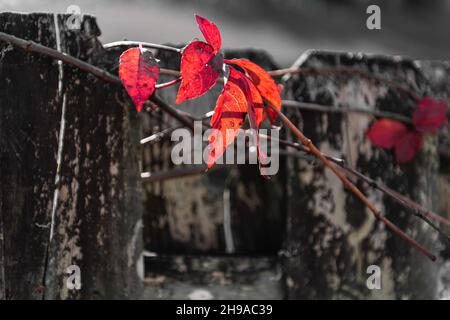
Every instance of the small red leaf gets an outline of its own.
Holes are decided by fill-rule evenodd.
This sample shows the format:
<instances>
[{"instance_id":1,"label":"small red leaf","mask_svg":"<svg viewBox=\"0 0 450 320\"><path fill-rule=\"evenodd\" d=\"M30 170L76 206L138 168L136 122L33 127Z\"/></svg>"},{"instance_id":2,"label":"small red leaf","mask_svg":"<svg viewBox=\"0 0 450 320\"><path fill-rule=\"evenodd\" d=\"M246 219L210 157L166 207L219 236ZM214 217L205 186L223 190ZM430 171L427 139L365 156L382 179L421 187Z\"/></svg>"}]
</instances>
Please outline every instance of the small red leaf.
<instances>
[{"instance_id":1,"label":"small red leaf","mask_svg":"<svg viewBox=\"0 0 450 320\"><path fill-rule=\"evenodd\" d=\"M262 68L258 65L246 59L234 59L230 60L223 60L227 63L236 65L242 68L248 75L258 90L262 97L271 103L276 109L281 110L281 105L280 88L276 84L272 77ZM267 112L271 121L274 122L277 117L277 113L270 108L267 108Z\"/></svg>"},{"instance_id":2,"label":"small red leaf","mask_svg":"<svg viewBox=\"0 0 450 320\"><path fill-rule=\"evenodd\" d=\"M416 129L421 132L426 133L433 133L437 132L440 127L447 121L447 105L445 101L439 101L426 97L419 101L419 105L415 110L413 114L413 123Z\"/></svg>"},{"instance_id":3,"label":"small red leaf","mask_svg":"<svg viewBox=\"0 0 450 320\"><path fill-rule=\"evenodd\" d=\"M409 162L414 159L414 158L421 148L422 142L421 135L415 131L410 131L403 134L397 141L395 145L395 155L398 163L400 164Z\"/></svg>"},{"instance_id":4,"label":"small red leaf","mask_svg":"<svg viewBox=\"0 0 450 320\"><path fill-rule=\"evenodd\" d=\"M400 137L408 130L406 126L402 123L398 121L383 118L379 120L372 125L368 131L367 135L373 144L379 147L386 148L392 148Z\"/></svg>"},{"instance_id":5,"label":"small red leaf","mask_svg":"<svg viewBox=\"0 0 450 320\"><path fill-rule=\"evenodd\" d=\"M180 69L182 80L176 100L177 105L178 104L188 99L199 97L205 93L216 83L217 79L221 73L223 61L221 55L215 55L213 47L205 42L198 41L194 41L187 46L183 51L181 61L181 65Z\"/></svg>"},{"instance_id":6,"label":"small red leaf","mask_svg":"<svg viewBox=\"0 0 450 320\"><path fill-rule=\"evenodd\" d=\"M264 119L264 107L262 98L259 92L252 82L247 79L248 83L248 85L251 95L251 102L252 102L251 106L254 116L256 128L259 128Z\"/></svg>"},{"instance_id":7,"label":"small red leaf","mask_svg":"<svg viewBox=\"0 0 450 320\"><path fill-rule=\"evenodd\" d=\"M209 151L207 163L209 169L220 157L225 151L228 145L232 143L243 123L244 116L248 109L248 104L247 97L239 85L234 81L228 80L226 83L223 91L219 97L216 104L215 111L210 123L213 130L209 138ZM229 78L229 79L235 76L234 72Z\"/></svg>"},{"instance_id":8,"label":"small red leaf","mask_svg":"<svg viewBox=\"0 0 450 320\"><path fill-rule=\"evenodd\" d=\"M156 59L152 55L151 51L141 48L131 48L122 53L120 57L119 76L126 90L135 104L138 112L141 110L143 104L154 91L159 74L159 70Z\"/></svg>"},{"instance_id":9,"label":"small red leaf","mask_svg":"<svg viewBox=\"0 0 450 320\"><path fill-rule=\"evenodd\" d=\"M263 100L259 92L250 79L248 78L242 73L230 66L229 69L229 81L236 83L240 87L244 93L247 99L248 105L247 112L250 126L253 131L252 142L256 149L259 161L260 171L261 169L261 165L266 163L266 156L262 149L261 149L259 136L258 131L261 123L264 119L263 104Z\"/></svg>"},{"instance_id":10,"label":"small red leaf","mask_svg":"<svg viewBox=\"0 0 450 320\"><path fill-rule=\"evenodd\" d=\"M220 50L221 46L221 36L219 30L215 24L202 17L198 15L195 15L200 30L204 36L205 40L213 47L215 55Z\"/></svg>"}]
</instances>

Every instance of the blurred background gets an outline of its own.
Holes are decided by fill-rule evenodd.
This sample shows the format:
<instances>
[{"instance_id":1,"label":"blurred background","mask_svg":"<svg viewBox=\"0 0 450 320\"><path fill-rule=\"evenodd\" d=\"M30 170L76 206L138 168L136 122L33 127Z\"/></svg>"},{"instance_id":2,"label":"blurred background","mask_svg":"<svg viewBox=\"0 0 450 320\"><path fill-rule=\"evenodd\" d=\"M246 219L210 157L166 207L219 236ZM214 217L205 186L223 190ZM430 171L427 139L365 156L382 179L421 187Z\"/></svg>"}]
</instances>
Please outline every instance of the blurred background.
<instances>
[{"instance_id":1,"label":"blurred background","mask_svg":"<svg viewBox=\"0 0 450 320\"><path fill-rule=\"evenodd\" d=\"M82 12L95 15L102 30L101 40L108 42L125 39L162 43L184 43L200 35L192 15L197 13L214 21L222 32L224 48L245 48L266 49L280 66L289 66L306 49L327 49L408 56L415 59L447 59L450 51L450 41L445 33L450 27L450 0L400 0L378 1L356 0L205 0L63 0L0 0L0 11L43 12L66 12L68 5L78 5ZM381 30L367 30L366 25L366 7L372 3L381 6Z\"/></svg>"}]
</instances>

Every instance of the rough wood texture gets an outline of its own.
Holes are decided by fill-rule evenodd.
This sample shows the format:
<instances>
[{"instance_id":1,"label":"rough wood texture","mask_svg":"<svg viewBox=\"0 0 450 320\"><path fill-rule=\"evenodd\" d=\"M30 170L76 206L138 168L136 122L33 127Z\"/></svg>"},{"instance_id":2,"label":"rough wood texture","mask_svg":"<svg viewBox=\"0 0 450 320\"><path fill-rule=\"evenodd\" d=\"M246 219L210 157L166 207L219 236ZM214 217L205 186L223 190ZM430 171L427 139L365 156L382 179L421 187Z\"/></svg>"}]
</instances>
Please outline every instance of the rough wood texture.
<instances>
[{"instance_id":1,"label":"rough wood texture","mask_svg":"<svg viewBox=\"0 0 450 320\"><path fill-rule=\"evenodd\" d=\"M278 259L265 257L222 257L200 256L161 256L152 258L146 258L146 264L150 270L146 275L143 299L187 299L198 300L223 299L230 300L283 299L282 272Z\"/></svg>"},{"instance_id":2,"label":"rough wood texture","mask_svg":"<svg viewBox=\"0 0 450 320\"><path fill-rule=\"evenodd\" d=\"M320 166L315 167L290 157L287 162L287 209L288 221L285 272L288 298L294 299L303 298L331 299L340 298L434 298L436 294L438 264L434 264L380 224L354 196L343 188L339 180L329 171ZM374 119L366 115L350 114L330 114L308 111L301 112L293 109L284 109L288 116L295 121L320 149L329 154L346 158L350 166L377 180L381 181L430 208L435 205L438 164L436 153L436 140L430 137L426 139L422 153L413 163L399 166L395 164L393 153L373 147L364 134ZM323 76L286 76L286 93L290 99L339 107L347 106L390 111L409 116L415 104L409 97L378 82L347 75ZM433 94L424 77L411 61L388 57L312 51L307 53L298 60L297 65L317 68L336 67L350 67L404 83L419 94ZM419 222L401 207L366 185L357 184L387 217L432 250L437 251L437 235L427 226ZM382 275L382 290L369 290L366 286L366 268L373 264L380 266Z\"/></svg>"},{"instance_id":3,"label":"rough wood texture","mask_svg":"<svg viewBox=\"0 0 450 320\"><path fill-rule=\"evenodd\" d=\"M114 85L108 85L92 76L69 66L64 66L63 88L66 99L65 128L58 198L56 204L55 234L49 245L49 237L57 161L58 139L61 120L62 100L58 100L58 64L54 60L13 48L0 42L0 117L1 158L0 229L1 234L0 279L1 291L5 299L128 298L139 297L142 287L143 266L141 234L142 230L139 170L138 166L139 154L137 147L139 132L136 113L123 90ZM105 52L97 38L100 34L94 17L84 15L80 30L67 30L64 24L69 15L58 15L62 51L111 71L117 66L118 52ZM56 49L54 14L20 14L2 13L0 17L0 30ZM82 290L68 290L66 268L74 263L81 268Z\"/></svg>"},{"instance_id":4,"label":"rough wood texture","mask_svg":"<svg viewBox=\"0 0 450 320\"><path fill-rule=\"evenodd\" d=\"M432 87L437 98L446 100L448 105L450 105L450 62L446 61L418 61L417 63L420 69L424 74ZM440 156L440 173L438 183L438 197L437 212L450 219L450 181L449 177L450 171L449 157L450 143L448 137L448 127L445 135L439 138L439 143L440 149L444 151L446 155ZM441 299L450 300L450 244L448 244L442 254L445 261L442 265L439 271L439 283L437 296ZM447 233L450 233L450 228L446 228Z\"/></svg>"},{"instance_id":5,"label":"rough wood texture","mask_svg":"<svg viewBox=\"0 0 450 320\"><path fill-rule=\"evenodd\" d=\"M257 165L230 166L199 175L161 182L145 183L145 245L147 249L158 252L183 254L188 253L209 253L220 254L225 253L248 254L275 254L281 247L284 228L284 218L281 185L281 175L275 176L269 181L260 177ZM144 171L169 170L174 167L170 158L172 143L169 138L161 142L143 146ZM183 103L177 107L196 116L200 116L213 109L217 98L221 91L221 84L217 84L211 92L197 99ZM144 136L178 124L179 123L154 110L144 124ZM273 69L275 65L267 54L261 51L243 50L243 51L225 51L226 58L241 57L248 58L268 69ZM227 248L224 233L224 192L227 188L230 192L230 207L232 238L234 249ZM161 66L179 70L179 54L160 52L156 55L161 61ZM167 101L174 103L178 86L164 89L161 95ZM170 77L162 78L162 81L169 81Z\"/></svg>"}]
</instances>

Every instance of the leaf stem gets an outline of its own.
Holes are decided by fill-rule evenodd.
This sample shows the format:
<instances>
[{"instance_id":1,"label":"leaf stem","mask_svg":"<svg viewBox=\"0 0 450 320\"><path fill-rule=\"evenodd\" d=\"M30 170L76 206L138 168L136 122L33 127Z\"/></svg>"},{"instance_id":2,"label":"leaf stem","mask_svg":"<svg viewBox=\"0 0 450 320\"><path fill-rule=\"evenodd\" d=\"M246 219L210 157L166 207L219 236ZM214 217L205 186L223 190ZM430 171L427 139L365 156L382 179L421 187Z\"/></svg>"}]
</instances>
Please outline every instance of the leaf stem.
<instances>
[{"instance_id":1,"label":"leaf stem","mask_svg":"<svg viewBox=\"0 0 450 320\"><path fill-rule=\"evenodd\" d=\"M118 47L137 47L141 45L142 47L156 49L170 51L174 52L181 53L181 49L165 45L136 41L115 41L117 42L108 43L103 45L104 48L107 49Z\"/></svg>"},{"instance_id":2,"label":"leaf stem","mask_svg":"<svg viewBox=\"0 0 450 320\"><path fill-rule=\"evenodd\" d=\"M178 83L181 82L181 77L175 79L164 83L158 84L155 85L155 89L158 90L164 88L169 87Z\"/></svg>"}]
</instances>

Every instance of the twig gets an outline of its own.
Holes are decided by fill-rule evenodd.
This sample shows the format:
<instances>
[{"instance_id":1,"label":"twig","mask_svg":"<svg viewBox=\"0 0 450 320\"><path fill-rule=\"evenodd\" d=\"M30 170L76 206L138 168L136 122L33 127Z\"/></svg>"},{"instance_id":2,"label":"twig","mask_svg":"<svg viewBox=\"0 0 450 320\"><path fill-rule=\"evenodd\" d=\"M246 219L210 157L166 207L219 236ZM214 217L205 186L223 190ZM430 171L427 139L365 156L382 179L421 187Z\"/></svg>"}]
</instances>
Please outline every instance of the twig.
<instances>
[{"instance_id":1,"label":"twig","mask_svg":"<svg viewBox=\"0 0 450 320\"><path fill-rule=\"evenodd\" d=\"M368 185L381 191L411 211L417 216L447 238L450 238L445 233L430 221L427 218L427 217L440 223L450 227L450 220L443 217L421 206L417 203L407 197L384 185L375 181L369 177L349 167L344 159L335 157L322 153L324 157L338 165L343 170L348 174L355 176L359 179L367 183ZM310 149L302 145L294 142L278 139L278 142L282 145L296 149L303 152L311 153ZM269 136L261 134L259 134L261 138L271 139L276 140Z\"/></svg>"},{"instance_id":2,"label":"twig","mask_svg":"<svg viewBox=\"0 0 450 320\"><path fill-rule=\"evenodd\" d=\"M117 42L108 43L103 45L104 49L108 49L116 47L129 47L142 45L143 47L148 48L163 50L175 52L180 53L181 49L165 45L150 43L146 42L132 41L115 41Z\"/></svg>"},{"instance_id":3,"label":"twig","mask_svg":"<svg viewBox=\"0 0 450 320\"><path fill-rule=\"evenodd\" d=\"M203 165L197 165L186 167L177 168L165 171L151 172L142 172L141 175L142 180L148 182L153 182L162 181L170 179L179 178L198 174L203 173L207 170L207 164Z\"/></svg>"},{"instance_id":4,"label":"twig","mask_svg":"<svg viewBox=\"0 0 450 320\"><path fill-rule=\"evenodd\" d=\"M181 75L180 71L174 70L172 69L160 68L160 74L169 75L177 77L180 77Z\"/></svg>"},{"instance_id":5,"label":"twig","mask_svg":"<svg viewBox=\"0 0 450 320\"><path fill-rule=\"evenodd\" d=\"M349 181L346 177L330 160L326 158L318 148L313 144L311 140L304 136L302 132L281 112L268 101L266 99L265 103L273 110L277 113L281 120L302 143L305 146L310 150L308 151L317 157L341 180L345 187L354 193L370 210L376 218L382 222L395 233L397 234L433 261L437 258L425 248L405 233L389 220L380 213L380 212L354 184Z\"/></svg>"},{"instance_id":6,"label":"twig","mask_svg":"<svg viewBox=\"0 0 450 320\"><path fill-rule=\"evenodd\" d=\"M346 172L369 184L371 187L379 190L403 206L411 211L416 216L425 222L438 232L442 236L448 241L450 241L449 236L443 232L440 228L433 223L430 219L432 219L440 223L450 226L450 221L424 208L415 202L383 184L379 183L372 179L353 169L349 167L344 163L340 167Z\"/></svg>"},{"instance_id":7,"label":"twig","mask_svg":"<svg viewBox=\"0 0 450 320\"><path fill-rule=\"evenodd\" d=\"M72 65L84 71L92 74L103 81L122 86L121 79L102 69L97 67L71 56L45 46L36 43L30 40L26 40L1 32L0 33L0 40L10 43L26 51L35 52L64 62L65 63ZM153 94L149 99L159 105L162 110L166 112L192 130L193 130L193 123L181 112L168 104L155 94Z\"/></svg>"},{"instance_id":8,"label":"twig","mask_svg":"<svg viewBox=\"0 0 450 320\"><path fill-rule=\"evenodd\" d=\"M156 142L160 141L169 134L173 132L173 131L184 127L183 125L179 125L177 126L171 127L163 130L163 131L158 132L140 140L140 144L143 144Z\"/></svg>"},{"instance_id":9,"label":"twig","mask_svg":"<svg viewBox=\"0 0 450 320\"><path fill-rule=\"evenodd\" d=\"M178 83L181 82L181 78L180 77L175 79L164 83L158 84L155 85L155 89L160 89L164 88L169 87Z\"/></svg>"},{"instance_id":10,"label":"twig","mask_svg":"<svg viewBox=\"0 0 450 320\"><path fill-rule=\"evenodd\" d=\"M340 108L332 106L328 106L311 103L302 102L291 100L282 100L282 105L286 107L303 109L306 110L325 112L336 113L357 113L373 115L377 117L381 117L394 119L406 123L411 124L412 120L405 116L390 112L382 111L371 110L359 108L349 108L351 107Z\"/></svg>"},{"instance_id":11,"label":"twig","mask_svg":"<svg viewBox=\"0 0 450 320\"><path fill-rule=\"evenodd\" d=\"M192 131L194 130L194 124L192 120L183 112L174 108L168 104L163 100L162 100L156 93L151 96L150 100L154 102L165 112L176 119L183 124Z\"/></svg>"},{"instance_id":12,"label":"twig","mask_svg":"<svg viewBox=\"0 0 450 320\"><path fill-rule=\"evenodd\" d=\"M0 32L0 40L10 43L26 51L35 52L64 62L94 75L98 78L107 82L118 84L122 84L119 78L102 69L83 61L66 54L57 51L51 48L38 44L33 41L29 40L25 40L2 32Z\"/></svg>"},{"instance_id":13,"label":"twig","mask_svg":"<svg viewBox=\"0 0 450 320\"><path fill-rule=\"evenodd\" d=\"M300 68L293 67L289 68L270 71L267 72L273 76L280 76L288 74L311 75L344 75L357 76L387 84L389 86L398 90L408 95L416 101L420 100L421 98L417 93L410 89L392 80L380 77L364 71L352 68L339 67L325 68Z\"/></svg>"}]
</instances>

